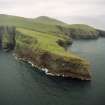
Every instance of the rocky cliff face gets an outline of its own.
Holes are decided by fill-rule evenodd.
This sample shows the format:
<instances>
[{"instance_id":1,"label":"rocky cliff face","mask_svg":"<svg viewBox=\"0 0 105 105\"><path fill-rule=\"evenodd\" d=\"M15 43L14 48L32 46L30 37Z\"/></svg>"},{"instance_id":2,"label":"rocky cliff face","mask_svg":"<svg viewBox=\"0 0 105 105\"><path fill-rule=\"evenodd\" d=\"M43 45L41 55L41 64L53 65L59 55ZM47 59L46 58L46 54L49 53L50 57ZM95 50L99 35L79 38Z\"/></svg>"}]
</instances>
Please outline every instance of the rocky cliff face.
<instances>
[{"instance_id":1,"label":"rocky cliff face","mask_svg":"<svg viewBox=\"0 0 105 105\"><path fill-rule=\"evenodd\" d=\"M100 37L100 33L103 34L101 30L101 32L98 30L97 30L94 28L90 26L86 25L76 24L77 25L73 24L75 25L70 25L69 27L57 26L57 27L60 31L61 32L66 35L73 39L98 39L96 38Z\"/></svg>"},{"instance_id":2,"label":"rocky cliff face","mask_svg":"<svg viewBox=\"0 0 105 105\"><path fill-rule=\"evenodd\" d=\"M10 50L14 50L16 43L15 37L16 35L16 28L14 27L7 27L7 33L9 36L9 37L7 45L7 49Z\"/></svg>"},{"instance_id":3,"label":"rocky cliff face","mask_svg":"<svg viewBox=\"0 0 105 105\"><path fill-rule=\"evenodd\" d=\"M2 42L4 29L1 25L0 27L0 49L2 49L3 45L2 47Z\"/></svg>"},{"instance_id":4,"label":"rocky cliff face","mask_svg":"<svg viewBox=\"0 0 105 105\"><path fill-rule=\"evenodd\" d=\"M71 29L69 30L70 36L71 37L74 39L97 39L99 36L99 32L97 31L87 31L80 29Z\"/></svg>"},{"instance_id":5,"label":"rocky cliff face","mask_svg":"<svg viewBox=\"0 0 105 105\"><path fill-rule=\"evenodd\" d=\"M100 36L103 37L105 37L105 31L101 30L96 30L98 31Z\"/></svg>"},{"instance_id":6,"label":"rocky cliff face","mask_svg":"<svg viewBox=\"0 0 105 105\"><path fill-rule=\"evenodd\" d=\"M15 37L16 33L16 31L15 27L11 26L12 27L4 26L0 26L0 49L3 49L4 48L8 50L14 50L16 43Z\"/></svg>"},{"instance_id":7,"label":"rocky cliff face","mask_svg":"<svg viewBox=\"0 0 105 105\"><path fill-rule=\"evenodd\" d=\"M30 61L35 65L36 65L41 68L46 68L47 70L47 72L45 72L49 75L56 76L68 77L77 78L83 80L90 80L91 78L90 72L89 69L89 64L84 60L79 58L73 57L63 57L59 55L53 54L46 51L39 51L37 50L34 52L30 49L31 50L27 49L28 50L24 52L18 51L16 53L19 58L23 58L25 60Z\"/></svg>"}]
</instances>

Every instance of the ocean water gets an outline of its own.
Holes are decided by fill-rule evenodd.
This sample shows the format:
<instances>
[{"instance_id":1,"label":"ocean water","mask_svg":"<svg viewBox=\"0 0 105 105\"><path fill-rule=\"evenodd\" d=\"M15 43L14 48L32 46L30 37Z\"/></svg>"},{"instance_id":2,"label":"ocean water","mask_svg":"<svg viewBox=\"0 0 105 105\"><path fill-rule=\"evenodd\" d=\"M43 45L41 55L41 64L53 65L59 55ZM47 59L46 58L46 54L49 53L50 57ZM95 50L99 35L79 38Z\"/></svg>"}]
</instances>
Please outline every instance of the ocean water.
<instances>
[{"instance_id":1,"label":"ocean water","mask_svg":"<svg viewBox=\"0 0 105 105\"><path fill-rule=\"evenodd\" d=\"M74 79L66 78L68 79L47 76L41 71L35 68L33 68L28 64L21 61L17 61L12 55L11 53L2 52L1 50L0 55L0 105L105 105L105 39L99 38L101 39L96 40L80 41L74 41L73 45L68 48L68 51L71 51L77 54L86 59L90 62L91 66L90 70L92 74L92 80L90 81L82 81Z\"/></svg>"}]
</instances>

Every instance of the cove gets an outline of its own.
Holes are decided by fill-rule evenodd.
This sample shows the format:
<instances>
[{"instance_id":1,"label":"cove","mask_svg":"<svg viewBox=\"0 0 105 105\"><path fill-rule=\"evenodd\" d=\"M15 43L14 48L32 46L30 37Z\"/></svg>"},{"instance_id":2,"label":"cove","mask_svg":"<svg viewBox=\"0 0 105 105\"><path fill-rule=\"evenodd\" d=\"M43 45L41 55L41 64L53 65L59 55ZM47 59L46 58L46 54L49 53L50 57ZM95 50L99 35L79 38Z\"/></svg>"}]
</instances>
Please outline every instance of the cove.
<instances>
[{"instance_id":1,"label":"cove","mask_svg":"<svg viewBox=\"0 0 105 105\"><path fill-rule=\"evenodd\" d=\"M86 58L90 63L91 64L92 80L91 82L87 81L82 81L71 79L66 79L48 76L46 76L43 72L31 67L32 66L28 64L20 61L15 60L11 53L7 53L2 51L0 53L0 105L104 105L105 103L105 75L104 77L105 71L105 39L99 38L98 40L78 41L74 41L73 45L67 49L75 53L76 53L82 57Z\"/></svg>"}]
</instances>

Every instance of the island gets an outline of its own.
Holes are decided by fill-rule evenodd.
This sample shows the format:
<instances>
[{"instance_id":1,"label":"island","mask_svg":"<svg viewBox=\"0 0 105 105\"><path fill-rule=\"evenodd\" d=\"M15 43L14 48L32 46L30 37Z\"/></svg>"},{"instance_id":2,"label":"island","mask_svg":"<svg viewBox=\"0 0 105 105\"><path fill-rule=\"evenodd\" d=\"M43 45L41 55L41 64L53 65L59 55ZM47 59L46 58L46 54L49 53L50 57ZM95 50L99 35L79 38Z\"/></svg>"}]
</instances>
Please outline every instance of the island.
<instances>
[{"instance_id":1,"label":"island","mask_svg":"<svg viewBox=\"0 0 105 105\"><path fill-rule=\"evenodd\" d=\"M45 72L47 75L56 76L66 77L75 78L82 80L91 80L91 76L90 65L88 61L71 52L67 52L67 47L72 44L74 39L86 39L84 40L91 39L96 39L100 37L104 37L105 36L105 32L102 30L96 29L90 26L82 24L77 24L71 25L67 24L55 19L44 16L39 17L34 19L25 18L23 17L13 16L1 14L0 17L0 50L4 49L8 52L9 51L13 51L13 53L17 59L25 61L29 63L34 67L36 67Z\"/></svg>"}]
</instances>

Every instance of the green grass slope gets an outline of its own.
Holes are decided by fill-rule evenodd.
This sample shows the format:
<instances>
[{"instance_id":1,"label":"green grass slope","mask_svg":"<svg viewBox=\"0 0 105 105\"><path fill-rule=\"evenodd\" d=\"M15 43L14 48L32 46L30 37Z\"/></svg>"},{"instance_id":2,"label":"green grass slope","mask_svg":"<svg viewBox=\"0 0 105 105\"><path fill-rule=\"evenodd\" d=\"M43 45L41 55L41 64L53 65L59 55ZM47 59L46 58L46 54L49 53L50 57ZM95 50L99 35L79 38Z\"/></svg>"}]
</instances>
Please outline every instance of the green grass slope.
<instances>
[{"instance_id":1,"label":"green grass slope","mask_svg":"<svg viewBox=\"0 0 105 105\"><path fill-rule=\"evenodd\" d=\"M35 31L39 32L52 34L54 35L58 35L63 34L63 36L68 35L70 37L78 39L94 39L99 37L100 36L99 32L100 33L98 30L90 26L82 24L78 24L70 25L64 23L58 20L51 18L43 16L39 17L35 19L29 18L20 17L16 16L6 15L0 14L0 25L4 25L15 26L19 28L22 28Z\"/></svg>"},{"instance_id":2,"label":"green grass slope","mask_svg":"<svg viewBox=\"0 0 105 105\"><path fill-rule=\"evenodd\" d=\"M35 17L34 22L39 23L52 25L59 25L63 26L67 25L67 24L63 22L49 17L45 16L41 16L36 18Z\"/></svg>"},{"instance_id":3,"label":"green grass slope","mask_svg":"<svg viewBox=\"0 0 105 105\"><path fill-rule=\"evenodd\" d=\"M59 45L57 42L58 40L62 40L63 41L68 40L65 36L65 38L57 36L44 33L36 32L34 31L21 28L17 28L17 31L20 33L18 34L16 40L17 38L17 46L20 42L20 44L22 43L25 45L22 47L27 46L32 47L32 49L36 49L37 48L48 51L52 53L53 53L65 56L74 56L74 54L66 52L64 48L60 46ZM31 44L31 45L29 44L30 42Z\"/></svg>"},{"instance_id":4,"label":"green grass slope","mask_svg":"<svg viewBox=\"0 0 105 105\"><path fill-rule=\"evenodd\" d=\"M33 19L21 17L16 16L6 15L1 14L0 17L0 25L4 25L13 26L13 25L19 28L23 28L32 30L40 32L49 33L55 33L59 32L59 31L56 26L57 25L53 26L55 25L43 24L35 22L34 21Z\"/></svg>"}]
</instances>

